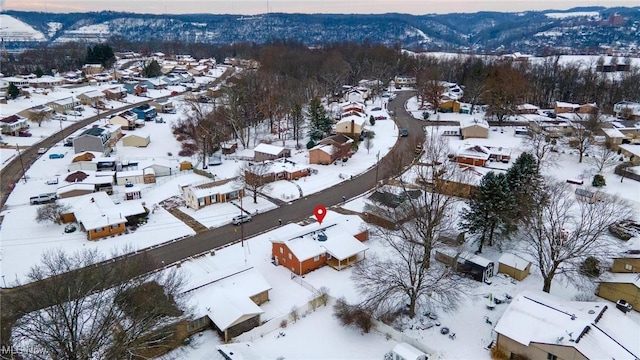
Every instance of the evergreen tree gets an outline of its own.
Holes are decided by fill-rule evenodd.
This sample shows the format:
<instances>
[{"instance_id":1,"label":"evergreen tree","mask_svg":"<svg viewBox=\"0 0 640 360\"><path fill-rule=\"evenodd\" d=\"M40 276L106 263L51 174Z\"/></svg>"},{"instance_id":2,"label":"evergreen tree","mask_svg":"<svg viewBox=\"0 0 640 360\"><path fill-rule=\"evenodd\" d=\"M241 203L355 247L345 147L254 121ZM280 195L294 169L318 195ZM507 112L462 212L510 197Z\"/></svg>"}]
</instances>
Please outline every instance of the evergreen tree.
<instances>
[{"instance_id":1,"label":"evergreen tree","mask_svg":"<svg viewBox=\"0 0 640 360\"><path fill-rule=\"evenodd\" d=\"M505 222L505 230L507 234L515 230L517 226L517 222L525 219L529 217L533 208L537 203L543 181L541 176L538 171L538 165L536 159L530 153L524 152L515 160L512 166L507 172L506 177L510 191L509 196L511 204L509 221Z\"/></svg>"},{"instance_id":2,"label":"evergreen tree","mask_svg":"<svg viewBox=\"0 0 640 360\"><path fill-rule=\"evenodd\" d=\"M371 126L375 125L375 121L376 121L374 116L372 115L370 115L369 122Z\"/></svg>"},{"instance_id":3,"label":"evergreen tree","mask_svg":"<svg viewBox=\"0 0 640 360\"><path fill-rule=\"evenodd\" d=\"M472 196L469 202L469 209L463 210L462 219L462 228L472 234L480 234L478 252L482 252L483 245L488 241L490 247L493 243L494 232L505 222L511 208L510 191L506 175L501 173L497 174L493 172L488 172L482 179L479 187L479 191Z\"/></svg>"},{"instance_id":4,"label":"evergreen tree","mask_svg":"<svg viewBox=\"0 0 640 360\"><path fill-rule=\"evenodd\" d=\"M34 75L35 74L37 78L41 78L44 74L44 73L41 67L40 66L36 66L38 67L35 69Z\"/></svg>"},{"instance_id":5,"label":"evergreen tree","mask_svg":"<svg viewBox=\"0 0 640 360\"><path fill-rule=\"evenodd\" d=\"M331 129L332 123L326 112L326 110L318 97L314 97L311 101L309 107L310 126L309 135L312 140L318 140L323 138L325 134L329 133Z\"/></svg>"},{"instance_id":6,"label":"evergreen tree","mask_svg":"<svg viewBox=\"0 0 640 360\"><path fill-rule=\"evenodd\" d=\"M99 63L105 67L110 67L115 61L115 57L112 48L107 44L96 44L93 48L89 47L87 49L87 54L85 59L85 63Z\"/></svg>"},{"instance_id":7,"label":"evergreen tree","mask_svg":"<svg viewBox=\"0 0 640 360\"><path fill-rule=\"evenodd\" d=\"M144 68L143 68L141 73L143 76L148 78L160 76L162 75L161 67L156 60L151 60L149 63L145 64Z\"/></svg>"},{"instance_id":8,"label":"evergreen tree","mask_svg":"<svg viewBox=\"0 0 640 360\"><path fill-rule=\"evenodd\" d=\"M16 85L10 82L6 93L8 98L13 99L17 98L20 94L20 91Z\"/></svg>"}]
</instances>

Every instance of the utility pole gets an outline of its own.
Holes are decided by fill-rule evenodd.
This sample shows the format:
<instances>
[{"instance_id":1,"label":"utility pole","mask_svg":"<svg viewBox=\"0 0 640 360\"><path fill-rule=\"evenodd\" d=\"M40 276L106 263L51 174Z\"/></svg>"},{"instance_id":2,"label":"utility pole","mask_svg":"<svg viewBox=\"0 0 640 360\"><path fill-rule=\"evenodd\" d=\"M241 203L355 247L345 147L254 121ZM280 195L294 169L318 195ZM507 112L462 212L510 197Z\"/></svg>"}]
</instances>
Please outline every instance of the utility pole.
<instances>
[{"instance_id":1,"label":"utility pole","mask_svg":"<svg viewBox=\"0 0 640 360\"><path fill-rule=\"evenodd\" d=\"M376 188L378 185L378 178L379 162L380 156L380 152L379 150L376 156L377 160L376 165Z\"/></svg>"},{"instance_id":2,"label":"utility pole","mask_svg":"<svg viewBox=\"0 0 640 360\"><path fill-rule=\"evenodd\" d=\"M240 197L240 208L241 216L244 215L243 204L243 188L241 188L238 192L238 193ZM241 247L244 247L244 221L242 221L240 222L241 232Z\"/></svg>"},{"instance_id":3,"label":"utility pole","mask_svg":"<svg viewBox=\"0 0 640 360\"><path fill-rule=\"evenodd\" d=\"M26 174L23 161L21 155L20 151L19 146L20 145L16 144L16 149L17 149L20 162L23 174L24 182L26 185L27 181Z\"/></svg>"}]
</instances>

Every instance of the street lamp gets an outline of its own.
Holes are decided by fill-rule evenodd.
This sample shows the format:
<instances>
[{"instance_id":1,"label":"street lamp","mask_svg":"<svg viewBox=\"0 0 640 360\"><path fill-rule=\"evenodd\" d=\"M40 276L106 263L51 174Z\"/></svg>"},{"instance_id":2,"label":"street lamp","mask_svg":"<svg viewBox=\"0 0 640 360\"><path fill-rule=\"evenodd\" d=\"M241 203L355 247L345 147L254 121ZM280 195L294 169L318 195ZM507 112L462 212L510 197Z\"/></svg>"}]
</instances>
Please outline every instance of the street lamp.
<instances>
[{"instance_id":1,"label":"street lamp","mask_svg":"<svg viewBox=\"0 0 640 360\"><path fill-rule=\"evenodd\" d=\"M5 279L5 275L3 274L2 276L3 282L5 289L7 287Z\"/></svg>"}]
</instances>

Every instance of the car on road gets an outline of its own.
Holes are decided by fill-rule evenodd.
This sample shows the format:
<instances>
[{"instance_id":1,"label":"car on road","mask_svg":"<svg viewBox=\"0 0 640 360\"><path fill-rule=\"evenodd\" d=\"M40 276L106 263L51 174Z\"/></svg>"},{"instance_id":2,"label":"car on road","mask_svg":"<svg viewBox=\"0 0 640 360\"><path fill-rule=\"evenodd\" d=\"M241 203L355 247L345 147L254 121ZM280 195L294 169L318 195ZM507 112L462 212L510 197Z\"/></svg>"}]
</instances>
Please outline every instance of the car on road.
<instances>
[{"instance_id":1,"label":"car on road","mask_svg":"<svg viewBox=\"0 0 640 360\"><path fill-rule=\"evenodd\" d=\"M239 215L235 217L232 219L232 223L235 225L239 225L239 224L248 222L252 220L252 218L250 215L244 214L243 215Z\"/></svg>"},{"instance_id":2,"label":"car on road","mask_svg":"<svg viewBox=\"0 0 640 360\"><path fill-rule=\"evenodd\" d=\"M38 154L42 154L46 153L48 149L44 147L40 148L39 148L37 152Z\"/></svg>"},{"instance_id":3,"label":"car on road","mask_svg":"<svg viewBox=\"0 0 640 360\"><path fill-rule=\"evenodd\" d=\"M174 91L171 92L171 95L174 96L179 94L179 92L174 90Z\"/></svg>"},{"instance_id":4,"label":"car on road","mask_svg":"<svg viewBox=\"0 0 640 360\"><path fill-rule=\"evenodd\" d=\"M380 107L375 107L370 110L372 111L380 111L383 109Z\"/></svg>"},{"instance_id":5,"label":"car on road","mask_svg":"<svg viewBox=\"0 0 640 360\"><path fill-rule=\"evenodd\" d=\"M400 136L403 137L407 137L408 135L408 129L404 128L400 129Z\"/></svg>"},{"instance_id":6,"label":"car on road","mask_svg":"<svg viewBox=\"0 0 640 360\"><path fill-rule=\"evenodd\" d=\"M52 117L52 120L55 121L65 121L67 120L66 116L60 115L56 115Z\"/></svg>"}]
</instances>

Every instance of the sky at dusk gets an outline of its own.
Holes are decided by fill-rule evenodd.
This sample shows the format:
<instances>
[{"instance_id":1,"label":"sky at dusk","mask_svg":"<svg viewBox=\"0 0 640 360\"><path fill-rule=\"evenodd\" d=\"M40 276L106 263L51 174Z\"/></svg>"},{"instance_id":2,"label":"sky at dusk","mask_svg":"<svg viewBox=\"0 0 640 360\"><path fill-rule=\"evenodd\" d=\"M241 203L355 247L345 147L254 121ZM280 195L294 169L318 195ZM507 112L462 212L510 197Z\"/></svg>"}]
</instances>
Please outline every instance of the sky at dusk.
<instances>
[{"instance_id":1,"label":"sky at dusk","mask_svg":"<svg viewBox=\"0 0 640 360\"><path fill-rule=\"evenodd\" d=\"M372 14L393 12L415 14L491 11L514 12L529 10L562 10L582 6L603 6L607 7L622 6L631 7L640 6L640 0L500 0L306 0L159 0L0 0L4 10L40 11L57 13L96 11L109 10L139 13L170 14L201 13L224 14L243 14L248 15L272 12L297 13L349 13Z\"/></svg>"}]
</instances>

